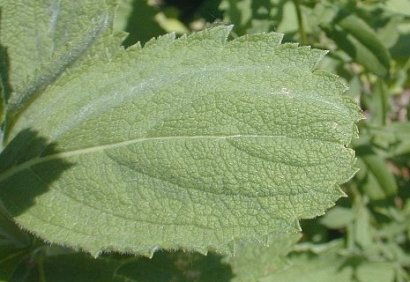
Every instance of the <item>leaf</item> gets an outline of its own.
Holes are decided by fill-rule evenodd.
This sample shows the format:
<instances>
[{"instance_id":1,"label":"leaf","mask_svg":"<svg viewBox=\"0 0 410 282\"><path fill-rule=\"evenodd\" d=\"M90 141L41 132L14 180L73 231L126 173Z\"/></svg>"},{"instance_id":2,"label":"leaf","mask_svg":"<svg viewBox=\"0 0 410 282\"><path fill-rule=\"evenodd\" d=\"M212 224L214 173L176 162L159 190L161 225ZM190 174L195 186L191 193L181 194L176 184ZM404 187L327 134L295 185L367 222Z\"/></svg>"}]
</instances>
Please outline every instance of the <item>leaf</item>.
<instances>
[{"instance_id":1,"label":"leaf","mask_svg":"<svg viewBox=\"0 0 410 282\"><path fill-rule=\"evenodd\" d=\"M402 14L408 16L410 16L410 4L408 1L404 0L388 0L385 5L386 9L391 11L395 13Z\"/></svg>"},{"instance_id":2,"label":"leaf","mask_svg":"<svg viewBox=\"0 0 410 282\"><path fill-rule=\"evenodd\" d=\"M379 61L384 67L387 74L389 72L390 64L390 58L389 54L387 50L383 44L378 38L375 32L372 28L368 26L366 22L354 15L349 15L337 21L337 25L339 26L367 48Z\"/></svg>"},{"instance_id":3,"label":"leaf","mask_svg":"<svg viewBox=\"0 0 410 282\"><path fill-rule=\"evenodd\" d=\"M291 250L293 246L300 238L300 234L292 234L292 236L278 237L273 239L270 246L266 247L250 242L239 242L235 256L226 258L226 260L232 267L235 276L233 277L232 281L247 281L245 282L257 281L287 266L286 256Z\"/></svg>"},{"instance_id":4,"label":"leaf","mask_svg":"<svg viewBox=\"0 0 410 282\"><path fill-rule=\"evenodd\" d=\"M356 242L363 248L371 248L373 243L372 236L372 228L370 224L370 218L371 216L366 206L365 207L362 203L357 205L355 217L357 218L354 222L354 235L353 235Z\"/></svg>"},{"instance_id":5,"label":"leaf","mask_svg":"<svg viewBox=\"0 0 410 282\"><path fill-rule=\"evenodd\" d=\"M96 43L101 36L111 29L112 11L106 8L113 5L111 1L89 0L79 2L67 1L13 1L1 0L0 5L2 9L0 42L6 53L2 57L3 64L12 61L6 78L2 72L2 80L6 80L9 85L4 94L8 104L8 111L14 114L20 111L26 106L49 85L53 83L67 68L73 65L82 58L89 56L96 58L91 51L91 46L99 46ZM106 51L99 54L100 57L105 57L110 53L108 45L113 44L106 39ZM117 46L119 40L113 40Z\"/></svg>"},{"instance_id":6,"label":"leaf","mask_svg":"<svg viewBox=\"0 0 410 282\"><path fill-rule=\"evenodd\" d=\"M132 1L132 6L130 2L122 0L119 5L119 9L115 15L115 26L118 26L118 30L125 30L128 34L127 38L125 39L123 43L126 48L138 42L145 43L158 34L163 34L165 31L158 21L154 18L161 12L157 8L149 4L150 1L144 0L138 0ZM123 26L119 26L121 20Z\"/></svg>"},{"instance_id":7,"label":"leaf","mask_svg":"<svg viewBox=\"0 0 410 282\"><path fill-rule=\"evenodd\" d=\"M349 257L340 255L341 247L334 244L330 248L326 245L331 245L332 243L327 244L323 244L323 250L318 254L307 252L295 252L289 257L289 265L269 276L258 281L264 282L289 281L302 282L325 282L329 281L338 282L349 282L353 281L364 282L372 281L383 282L394 282L394 272L395 264L388 262L374 262L358 257Z\"/></svg>"},{"instance_id":8,"label":"leaf","mask_svg":"<svg viewBox=\"0 0 410 282\"><path fill-rule=\"evenodd\" d=\"M351 209L342 207L334 207L326 213L326 214L320 221L322 224L331 229L337 229L346 227L353 219L354 215Z\"/></svg>"},{"instance_id":9,"label":"leaf","mask_svg":"<svg viewBox=\"0 0 410 282\"><path fill-rule=\"evenodd\" d=\"M388 75L390 67L390 58L388 50L378 38L375 32L369 27L365 21L354 15L349 15L337 20L333 23L325 23L321 24L321 28L325 31L327 35L337 43L338 47L348 54L351 58L360 64L362 64L365 68L379 76L384 76Z\"/></svg>"},{"instance_id":10,"label":"leaf","mask_svg":"<svg viewBox=\"0 0 410 282\"><path fill-rule=\"evenodd\" d=\"M396 266L392 263L384 262L375 262L373 263L369 263L361 265L357 270L357 275L358 281L363 282L369 281L380 282L391 282L395 281L395 270Z\"/></svg>"},{"instance_id":11,"label":"leaf","mask_svg":"<svg viewBox=\"0 0 410 282\"><path fill-rule=\"evenodd\" d=\"M15 270L17 266L24 258L28 256L31 244L30 237L19 228L7 215L3 208L0 208L0 281L10 281L10 278Z\"/></svg>"},{"instance_id":12,"label":"leaf","mask_svg":"<svg viewBox=\"0 0 410 282\"><path fill-rule=\"evenodd\" d=\"M360 182L360 187L364 190L366 194L370 199L375 201L387 199L393 197L397 194L398 188L395 177L391 171L386 164L385 159L372 151L371 146L366 145L356 147L358 154L360 157L358 164L361 170L358 175L358 179Z\"/></svg>"},{"instance_id":13,"label":"leaf","mask_svg":"<svg viewBox=\"0 0 410 282\"><path fill-rule=\"evenodd\" d=\"M392 197L396 195L398 189L396 181L392 173L385 164L385 160L379 156L375 154L369 154L361 157L362 161L364 162L366 166L368 171L376 178L377 182L382 189L385 197Z\"/></svg>"},{"instance_id":14,"label":"leaf","mask_svg":"<svg viewBox=\"0 0 410 282\"><path fill-rule=\"evenodd\" d=\"M3 243L11 243L9 242L2 242L2 246L0 246L0 281L12 281L10 278L16 275L16 273L19 269L21 264L24 264L28 256L27 250L15 248L14 246L4 246Z\"/></svg>"},{"instance_id":15,"label":"leaf","mask_svg":"<svg viewBox=\"0 0 410 282\"><path fill-rule=\"evenodd\" d=\"M381 28L378 29L377 34L378 37L381 42L383 42L383 45L389 48L393 47L397 42L400 36L400 33L397 27L398 27L403 20L401 16L394 16L390 18L389 18L387 23Z\"/></svg>"},{"instance_id":16,"label":"leaf","mask_svg":"<svg viewBox=\"0 0 410 282\"><path fill-rule=\"evenodd\" d=\"M237 241L245 239L269 244L274 236L299 232L298 218L311 218L323 213L343 194L338 186L353 175L354 152L346 147L356 133L355 123L360 117L356 105L349 97L341 95L346 88L334 75L311 71L325 52L291 44L280 44L281 34L258 34L226 41L231 28L221 26L177 39L171 34L149 41L143 49L137 45L119 53L108 62L100 59L68 71L44 90L16 120L8 136L6 152L1 155L0 197L6 207L20 225L48 241L83 249L96 255L105 249L150 255L158 248L195 250L204 253L211 249L221 253L232 254Z\"/></svg>"},{"instance_id":17,"label":"leaf","mask_svg":"<svg viewBox=\"0 0 410 282\"><path fill-rule=\"evenodd\" d=\"M353 268L346 265L343 257L337 255L336 251L341 248L335 247L327 248L318 255L313 253L307 252L295 253L289 257L289 264L271 275L260 280L262 282L290 281L299 282L326 282L330 281L337 282L351 282L353 277Z\"/></svg>"},{"instance_id":18,"label":"leaf","mask_svg":"<svg viewBox=\"0 0 410 282\"><path fill-rule=\"evenodd\" d=\"M384 148L385 150L377 152L380 153L385 153L385 158L393 158L402 155L406 156L406 155L410 154L410 122L395 122L388 125L381 127L372 128L371 135L372 133L372 141L375 145L374 147Z\"/></svg>"},{"instance_id":19,"label":"leaf","mask_svg":"<svg viewBox=\"0 0 410 282\"><path fill-rule=\"evenodd\" d=\"M219 9L223 11L224 21L233 24L235 34L242 35L248 33L266 32L279 29L278 27L283 19L287 20L288 18L284 16L284 12L286 12L290 15L295 14L288 9L284 11L284 7L287 1L279 0L256 1L252 0L222 0L220 3ZM286 23L285 26L291 25L292 19Z\"/></svg>"}]
</instances>

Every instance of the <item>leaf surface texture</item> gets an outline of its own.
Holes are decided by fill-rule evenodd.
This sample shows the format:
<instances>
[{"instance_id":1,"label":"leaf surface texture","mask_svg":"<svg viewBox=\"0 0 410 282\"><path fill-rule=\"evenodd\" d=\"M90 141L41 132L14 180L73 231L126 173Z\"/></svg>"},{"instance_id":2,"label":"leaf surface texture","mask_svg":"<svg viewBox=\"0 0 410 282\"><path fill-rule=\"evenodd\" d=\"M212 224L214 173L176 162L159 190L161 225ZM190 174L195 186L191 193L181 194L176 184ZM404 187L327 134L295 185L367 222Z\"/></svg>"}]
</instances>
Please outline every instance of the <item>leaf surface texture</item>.
<instances>
[{"instance_id":1,"label":"leaf surface texture","mask_svg":"<svg viewBox=\"0 0 410 282\"><path fill-rule=\"evenodd\" d=\"M281 34L258 34L227 40L231 27L220 26L176 39L172 34L153 39L142 48L138 44L129 48L110 51L110 56L98 56L68 68L37 95L15 120L5 140L7 146L0 158L0 196L5 206L20 225L51 242L81 248L96 255L105 249L151 255L157 248L196 250L204 253L211 249L221 253L233 254L237 240L250 240L268 244L276 236L300 231L298 220L323 214L342 194L338 186L353 175L354 152L347 147L356 131L355 123L360 117L354 102L342 94L346 89L336 76L312 70L326 52L290 44L280 44ZM101 46L111 39L101 34ZM108 48L96 48L98 54Z\"/></svg>"}]
</instances>

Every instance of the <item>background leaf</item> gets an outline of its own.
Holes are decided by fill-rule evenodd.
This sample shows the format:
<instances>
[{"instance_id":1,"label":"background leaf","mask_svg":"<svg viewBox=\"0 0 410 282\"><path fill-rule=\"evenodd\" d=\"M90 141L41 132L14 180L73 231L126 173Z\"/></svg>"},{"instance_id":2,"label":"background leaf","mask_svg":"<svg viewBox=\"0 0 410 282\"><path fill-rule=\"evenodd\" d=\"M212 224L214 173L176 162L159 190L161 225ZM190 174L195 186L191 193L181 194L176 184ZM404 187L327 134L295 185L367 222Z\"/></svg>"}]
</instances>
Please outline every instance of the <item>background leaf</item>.
<instances>
[{"instance_id":1,"label":"background leaf","mask_svg":"<svg viewBox=\"0 0 410 282\"><path fill-rule=\"evenodd\" d=\"M9 281L18 266L25 258L29 256L30 250L32 244L31 239L28 234L22 232L15 224L7 215L6 211L1 206L0 211L0 281Z\"/></svg>"},{"instance_id":2,"label":"background leaf","mask_svg":"<svg viewBox=\"0 0 410 282\"><path fill-rule=\"evenodd\" d=\"M269 246L261 246L255 242L242 242L238 244L235 256L227 258L226 261L232 266L232 270L234 274L232 281L245 281L249 282L253 281L257 281L281 269L286 268L287 264L286 255L291 251L293 246L300 238L300 234L294 234L290 236L280 237L275 238Z\"/></svg>"},{"instance_id":3,"label":"background leaf","mask_svg":"<svg viewBox=\"0 0 410 282\"><path fill-rule=\"evenodd\" d=\"M377 37L376 33L362 20L358 17L354 15L349 15L336 21L337 25L342 28L342 30L346 32L353 37L367 48L370 53L372 53L384 68L383 69L375 70L374 69L375 73L380 73L381 75L385 75L388 73L390 66L390 60L388 51L382 43Z\"/></svg>"},{"instance_id":4,"label":"background leaf","mask_svg":"<svg viewBox=\"0 0 410 282\"><path fill-rule=\"evenodd\" d=\"M265 282L275 281L320 282L329 281L330 277L334 282L347 282L356 281L361 282L374 281L383 282L381 281L394 282L394 265L389 263L369 262L361 258L345 256L337 252L341 250L341 245L334 244L332 245L323 245L321 250L317 253L313 252L296 252L291 255L289 265L266 278L259 280ZM317 245L316 249L319 249Z\"/></svg>"}]
</instances>

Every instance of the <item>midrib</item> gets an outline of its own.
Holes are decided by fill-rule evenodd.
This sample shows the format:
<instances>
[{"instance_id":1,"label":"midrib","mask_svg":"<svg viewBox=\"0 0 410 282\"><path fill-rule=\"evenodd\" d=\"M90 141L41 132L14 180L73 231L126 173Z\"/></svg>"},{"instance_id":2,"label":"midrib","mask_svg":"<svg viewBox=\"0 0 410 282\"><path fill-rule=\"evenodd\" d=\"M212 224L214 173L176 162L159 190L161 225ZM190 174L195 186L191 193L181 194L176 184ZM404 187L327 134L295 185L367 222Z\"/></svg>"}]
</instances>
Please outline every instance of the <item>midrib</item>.
<instances>
[{"instance_id":1,"label":"midrib","mask_svg":"<svg viewBox=\"0 0 410 282\"><path fill-rule=\"evenodd\" d=\"M58 159L62 159L80 155L89 154L102 151L130 145L142 142L151 141L161 141L184 140L207 139L212 140L221 140L233 138L282 138L287 136L277 135L242 135L210 135L188 136L171 136L153 137L139 138L125 141L102 145L85 148L64 152L60 152L42 157L37 157L20 164L9 169L0 174L0 183L17 173L25 170L30 168L35 165L49 161Z\"/></svg>"}]
</instances>

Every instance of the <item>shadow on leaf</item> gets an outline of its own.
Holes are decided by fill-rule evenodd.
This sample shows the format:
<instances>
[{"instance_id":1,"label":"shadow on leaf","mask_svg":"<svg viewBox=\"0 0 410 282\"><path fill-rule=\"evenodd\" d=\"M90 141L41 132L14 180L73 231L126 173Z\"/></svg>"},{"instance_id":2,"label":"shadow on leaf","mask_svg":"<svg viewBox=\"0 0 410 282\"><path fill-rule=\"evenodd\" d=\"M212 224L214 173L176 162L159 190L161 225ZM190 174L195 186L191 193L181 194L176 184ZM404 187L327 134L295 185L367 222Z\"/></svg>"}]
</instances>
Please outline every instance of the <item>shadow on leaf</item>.
<instances>
[{"instance_id":1,"label":"shadow on leaf","mask_svg":"<svg viewBox=\"0 0 410 282\"><path fill-rule=\"evenodd\" d=\"M46 138L39 136L34 130L26 129L18 133L7 145L0 155L0 199L10 214L14 217L19 215L24 212L34 204L35 198L48 191L50 184L56 180L60 176L62 172L69 168L72 164L56 156L57 152L55 143L49 143Z\"/></svg>"}]
</instances>

